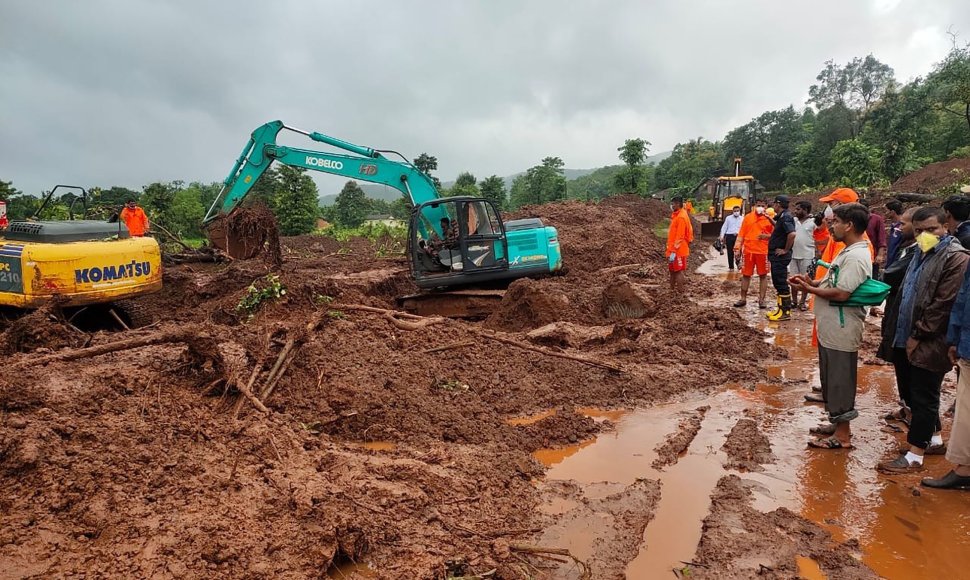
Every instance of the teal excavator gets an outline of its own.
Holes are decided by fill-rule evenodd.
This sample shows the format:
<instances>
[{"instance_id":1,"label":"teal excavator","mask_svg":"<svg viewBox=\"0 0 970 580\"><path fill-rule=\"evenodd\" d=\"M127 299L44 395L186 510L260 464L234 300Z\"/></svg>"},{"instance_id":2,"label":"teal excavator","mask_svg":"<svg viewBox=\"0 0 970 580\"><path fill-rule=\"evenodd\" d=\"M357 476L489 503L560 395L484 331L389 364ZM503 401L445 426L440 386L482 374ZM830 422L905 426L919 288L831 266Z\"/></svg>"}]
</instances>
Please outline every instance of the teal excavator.
<instances>
[{"instance_id":1,"label":"teal excavator","mask_svg":"<svg viewBox=\"0 0 970 580\"><path fill-rule=\"evenodd\" d=\"M397 152L360 146L316 132L311 132L284 125L281 121L272 121L261 126L254 131L226 179L220 193L207 213L204 221L210 241L233 254L233 244L221 226L226 220L219 220L238 208L255 183L274 161L287 165L385 185L398 190L412 202L414 206L409 219L407 251L411 276L418 287L426 289L445 289L553 273L563 268L557 230L536 218L503 221L498 207L489 199L472 197L441 197L430 178ZM350 153L332 153L277 145L277 137L284 129ZM493 296L492 292L458 291L467 296ZM385 154L398 155L403 161L389 160ZM423 301L411 300L411 310L420 310L412 306Z\"/></svg>"}]
</instances>

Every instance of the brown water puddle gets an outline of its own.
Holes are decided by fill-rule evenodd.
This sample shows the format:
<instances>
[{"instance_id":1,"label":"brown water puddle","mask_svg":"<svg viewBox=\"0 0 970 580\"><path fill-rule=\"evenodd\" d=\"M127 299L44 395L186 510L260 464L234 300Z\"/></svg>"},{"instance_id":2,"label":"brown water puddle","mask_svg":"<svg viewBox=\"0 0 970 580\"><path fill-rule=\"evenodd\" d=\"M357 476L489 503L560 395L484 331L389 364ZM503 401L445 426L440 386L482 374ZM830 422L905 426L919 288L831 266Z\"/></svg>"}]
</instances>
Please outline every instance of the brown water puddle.
<instances>
[{"instance_id":1,"label":"brown water puddle","mask_svg":"<svg viewBox=\"0 0 970 580\"><path fill-rule=\"evenodd\" d=\"M577 481L586 497L600 497L641 478L661 480L661 500L646 530L640 554L627 566L628 578L670 577L672 569L692 560L710 504L708 499L719 478L730 472L721 467L724 456L720 449L728 432L740 417L752 416L770 440L777 463L765 465L764 472L739 474L744 479L756 481L754 507L766 511L784 506L827 528L837 540L859 539L863 561L882 576L892 578L925 578L930 570L934 576L962 578L970 567L970 505L967 494L926 490L914 495L920 476L886 477L875 472L875 464L892 455L904 437L883 433L881 416L894 407L897 397L891 366L863 365L859 368L858 420L853 422L855 450L832 452L807 450L808 429L824 421L822 406L804 403L802 398L817 381L816 350L811 344L811 316L797 312L791 322L767 323L758 309L750 307L742 314L772 336L768 339L789 351L791 360L769 365L765 382L748 389L735 384L708 398L615 413L616 429L590 441L562 449L537 451L534 456L550 468L545 479ZM678 414L703 405L711 405L699 433L679 462L659 472L651 467L654 447L677 428ZM574 553L591 554L594 540L588 530L576 530L576 536L565 539ZM804 557L798 561L803 578L826 578L816 562ZM926 475L940 476L950 468L942 457L928 457ZM953 400L953 390L945 391L943 409ZM569 511L565 504L554 511Z\"/></svg>"},{"instance_id":2,"label":"brown water puddle","mask_svg":"<svg viewBox=\"0 0 970 580\"><path fill-rule=\"evenodd\" d=\"M800 556L796 557L796 561L798 568L799 577L805 580L827 580L828 577L822 571L818 562L811 558Z\"/></svg>"}]
</instances>

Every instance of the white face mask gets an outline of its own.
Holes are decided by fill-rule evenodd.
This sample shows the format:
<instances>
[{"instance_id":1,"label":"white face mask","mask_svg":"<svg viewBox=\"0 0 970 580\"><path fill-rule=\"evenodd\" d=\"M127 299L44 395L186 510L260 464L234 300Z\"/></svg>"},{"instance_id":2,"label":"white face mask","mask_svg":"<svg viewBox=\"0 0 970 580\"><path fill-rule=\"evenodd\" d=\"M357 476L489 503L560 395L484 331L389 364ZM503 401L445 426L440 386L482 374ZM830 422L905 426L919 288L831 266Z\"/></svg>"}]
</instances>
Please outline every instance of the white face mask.
<instances>
[{"instance_id":1,"label":"white face mask","mask_svg":"<svg viewBox=\"0 0 970 580\"><path fill-rule=\"evenodd\" d=\"M765 209L764 207L756 206L755 210L757 214L759 214L760 215L765 213Z\"/></svg>"},{"instance_id":2,"label":"white face mask","mask_svg":"<svg viewBox=\"0 0 970 580\"><path fill-rule=\"evenodd\" d=\"M824 217L827 219L832 219L834 216L834 212L831 206L827 206L824 211Z\"/></svg>"}]
</instances>

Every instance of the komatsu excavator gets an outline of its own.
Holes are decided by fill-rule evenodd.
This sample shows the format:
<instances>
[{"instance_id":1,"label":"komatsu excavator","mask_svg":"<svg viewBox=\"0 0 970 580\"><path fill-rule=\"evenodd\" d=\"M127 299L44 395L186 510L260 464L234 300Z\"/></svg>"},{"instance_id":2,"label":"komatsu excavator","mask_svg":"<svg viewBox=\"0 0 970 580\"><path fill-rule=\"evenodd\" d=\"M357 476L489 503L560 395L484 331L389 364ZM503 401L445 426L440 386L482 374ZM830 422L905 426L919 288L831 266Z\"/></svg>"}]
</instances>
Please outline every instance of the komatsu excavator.
<instances>
[{"instance_id":1,"label":"komatsu excavator","mask_svg":"<svg viewBox=\"0 0 970 580\"><path fill-rule=\"evenodd\" d=\"M385 185L396 189L413 203L408 229L407 252L411 276L418 287L425 289L449 289L448 297L463 296L480 299L496 296L492 292L463 289L455 291L455 287L478 285L493 281L548 274L561 270L562 262L557 231L537 218L504 221L498 207L489 199L470 197L441 197L430 178L397 152L361 146L319 133L307 131L284 125L281 121L272 121L261 126L254 131L224 182L222 190L208 211L203 222L211 241L232 254L233 240L229 240L219 218L229 214L238 207L260 177L274 161L287 165ZM277 145L277 137L285 129L348 153L333 153ZM447 301L444 293L408 296L402 304L409 310L420 312L424 297L437 297L438 306ZM384 154L399 155L403 161L389 160Z\"/></svg>"},{"instance_id":2,"label":"komatsu excavator","mask_svg":"<svg viewBox=\"0 0 970 580\"><path fill-rule=\"evenodd\" d=\"M160 290L162 286L161 260L159 244L151 237L131 237L123 221L112 222L86 219L88 192L79 186L57 185L47 193L41 206L28 221L12 221L0 235L0 308L10 308L21 311L40 307L55 299L69 317L82 316L98 327L100 318L121 322L123 326L133 327L150 323L151 316L141 304L130 299ZM60 199L70 199L67 220L50 221L36 219L58 191L63 189L80 191L80 195L69 193ZM81 202L81 219L73 219L76 203Z\"/></svg>"}]
</instances>

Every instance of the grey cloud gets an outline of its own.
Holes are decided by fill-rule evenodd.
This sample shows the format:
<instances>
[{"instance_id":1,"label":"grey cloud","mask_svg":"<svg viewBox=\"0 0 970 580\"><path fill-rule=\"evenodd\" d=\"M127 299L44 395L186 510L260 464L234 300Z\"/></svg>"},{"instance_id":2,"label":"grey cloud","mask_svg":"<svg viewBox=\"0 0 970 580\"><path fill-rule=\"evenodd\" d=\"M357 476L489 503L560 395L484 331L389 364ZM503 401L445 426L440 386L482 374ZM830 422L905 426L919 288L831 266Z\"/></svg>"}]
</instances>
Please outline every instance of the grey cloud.
<instances>
[{"instance_id":1,"label":"grey cloud","mask_svg":"<svg viewBox=\"0 0 970 580\"><path fill-rule=\"evenodd\" d=\"M902 79L924 73L946 52L948 26L970 35L970 14L959 0L903 1L887 12L877 2L840 3L700 0L685 2L420 1L416 2L192 2L25 0L4 3L0 32L0 177L32 193L58 182L139 187L154 180L221 180L252 129L271 118L368 145L395 149L412 157L424 151L438 156L443 179L467 169L479 175L513 173L548 155L560 155L570 167L590 167L616 162L615 150L625 137L644 136L660 151L692 137L721 138L727 130L769 109L802 104L808 87L826 59L844 60L871 52L897 69Z\"/></svg>"}]
</instances>

